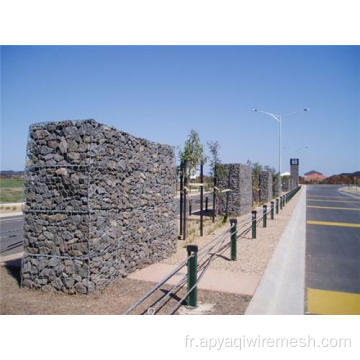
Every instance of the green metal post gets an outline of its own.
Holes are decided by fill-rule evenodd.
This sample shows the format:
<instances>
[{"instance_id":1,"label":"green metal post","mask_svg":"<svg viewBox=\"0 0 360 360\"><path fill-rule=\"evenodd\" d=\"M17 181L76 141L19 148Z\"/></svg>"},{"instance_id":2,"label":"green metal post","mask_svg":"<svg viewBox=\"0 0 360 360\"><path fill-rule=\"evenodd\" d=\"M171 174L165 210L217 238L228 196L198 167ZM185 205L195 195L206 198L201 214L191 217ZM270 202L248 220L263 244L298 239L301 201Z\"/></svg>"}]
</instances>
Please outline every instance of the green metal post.
<instances>
[{"instance_id":1,"label":"green metal post","mask_svg":"<svg viewBox=\"0 0 360 360\"><path fill-rule=\"evenodd\" d=\"M208 210L208 197L206 197L205 202L205 209L207 213Z\"/></svg>"},{"instance_id":2,"label":"green metal post","mask_svg":"<svg viewBox=\"0 0 360 360\"><path fill-rule=\"evenodd\" d=\"M187 248L187 253L188 257L191 256L187 261L187 289L189 293L187 297L187 306L190 307L197 307L197 286L194 287L195 283L196 285L197 279L197 260L198 246L196 245L188 245ZM190 291L190 290L193 286L194 288Z\"/></svg>"},{"instance_id":3,"label":"green metal post","mask_svg":"<svg viewBox=\"0 0 360 360\"><path fill-rule=\"evenodd\" d=\"M252 212L252 238L255 239L256 237L256 224L257 212L258 211L254 210Z\"/></svg>"},{"instance_id":4,"label":"green metal post","mask_svg":"<svg viewBox=\"0 0 360 360\"><path fill-rule=\"evenodd\" d=\"M267 226L267 205L263 205L263 227L266 228Z\"/></svg>"},{"instance_id":5,"label":"green metal post","mask_svg":"<svg viewBox=\"0 0 360 360\"><path fill-rule=\"evenodd\" d=\"M192 214L192 200L189 200L189 216L193 215Z\"/></svg>"},{"instance_id":6,"label":"green metal post","mask_svg":"<svg viewBox=\"0 0 360 360\"><path fill-rule=\"evenodd\" d=\"M271 201L271 220L274 220L274 201Z\"/></svg>"},{"instance_id":7,"label":"green metal post","mask_svg":"<svg viewBox=\"0 0 360 360\"><path fill-rule=\"evenodd\" d=\"M230 219L230 223L231 241L231 260L233 261L237 260L237 219Z\"/></svg>"},{"instance_id":8,"label":"green metal post","mask_svg":"<svg viewBox=\"0 0 360 360\"><path fill-rule=\"evenodd\" d=\"M279 212L279 200L277 197L276 202L276 214L280 213Z\"/></svg>"},{"instance_id":9,"label":"green metal post","mask_svg":"<svg viewBox=\"0 0 360 360\"><path fill-rule=\"evenodd\" d=\"M280 210L282 210L283 204L282 196L280 196Z\"/></svg>"}]
</instances>

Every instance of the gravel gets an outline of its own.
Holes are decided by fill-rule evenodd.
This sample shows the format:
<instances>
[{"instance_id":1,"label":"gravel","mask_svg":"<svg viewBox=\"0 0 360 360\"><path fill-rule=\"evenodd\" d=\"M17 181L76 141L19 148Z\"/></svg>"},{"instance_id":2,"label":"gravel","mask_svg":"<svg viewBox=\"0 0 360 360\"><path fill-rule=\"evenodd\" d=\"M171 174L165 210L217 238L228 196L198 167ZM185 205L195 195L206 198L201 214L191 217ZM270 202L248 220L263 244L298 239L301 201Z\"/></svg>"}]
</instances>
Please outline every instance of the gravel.
<instances>
[{"instance_id":1,"label":"gravel","mask_svg":"<svg viewBox=\"0 0 360 360\"><path fill-rule=\"evenodd\" d=\"M301 190L293 198L281 211L279 208L279 214L274 215L274 220L270 220L270 216L268 214L267 227L263 229L261 221L257 226L257 239L251 239L251 231L243 237L238 239L237 246L237 261L229 261L230 254L230 250L226 250L223 254L223 257L219 257L211 264L211 269L226 270L230 272L240 272L262 275L268 263L291 216L293 210L297 203ZM177 264L183 261L186 257L186 241L179 240L177 246L177 251L169 258L162 261L162 263L171 264ZM202 238L199 236L192 242L199 245L199 250L215 236L223 232L229 227L229 223L217 229L210 235L205 236ZM239 224L249 218L249 214L237 218ZM238 225L238 234L240 231L240 225ZM227 235L230 241L230 234ZM246 227L251 226L248 223Z\"/></svg>"}]
</instances>

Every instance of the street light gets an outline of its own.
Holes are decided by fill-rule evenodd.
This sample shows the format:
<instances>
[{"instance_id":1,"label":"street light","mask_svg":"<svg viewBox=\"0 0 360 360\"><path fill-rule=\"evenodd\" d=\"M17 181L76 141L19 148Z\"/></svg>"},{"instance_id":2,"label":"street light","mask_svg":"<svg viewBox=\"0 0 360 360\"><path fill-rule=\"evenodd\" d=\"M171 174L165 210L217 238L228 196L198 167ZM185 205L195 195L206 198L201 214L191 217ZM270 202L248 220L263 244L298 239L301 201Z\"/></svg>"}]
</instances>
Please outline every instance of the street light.
<instances>
[{"instance_id":1,"label":"street light","mask_svg":"<svg viewBox=\"0 0 360 360\"><path fill-rule=\"evenodd\" d=\"M282 117L281 115L268 112L260 110L253 108L252 111L262 113L267 115L271 117L276 120L279 124L279 196L281 193L282 188L281 181L281 146L282 126ZM285 115L286 116L292 115L297 113L300 111L296 111ZM308 108L304 108L303 111L307 112L311 110Z\"/></svg>"}]
</instances>

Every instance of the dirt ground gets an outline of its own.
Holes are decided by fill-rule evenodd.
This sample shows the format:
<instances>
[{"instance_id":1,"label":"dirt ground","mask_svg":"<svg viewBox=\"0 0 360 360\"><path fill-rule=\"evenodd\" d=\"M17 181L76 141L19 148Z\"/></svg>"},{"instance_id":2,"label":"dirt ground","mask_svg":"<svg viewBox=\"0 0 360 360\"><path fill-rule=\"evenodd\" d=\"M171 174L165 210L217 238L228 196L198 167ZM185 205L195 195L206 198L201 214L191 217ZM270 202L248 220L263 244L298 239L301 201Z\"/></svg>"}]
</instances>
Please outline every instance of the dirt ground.
<instances>
[{"instance_id":1,"label":"dirt ground","mask_svg":"<svg viewBox=\"0 0 360 360\"><path fill-rule=\"evenodd\" d=\"M0 280L1 284L0 293L0 314L28 314L32 315L39 314L85 314L89 315L94 314L122 314L126 311L128 307L154 286L153 283L123 278L118 279L101 294L85 295L69 295L53 293L44 293L19 287L19 282L20 270L18 262L13 262L9 265L0 267ZM245 311L251 298L247 296L243 296L218 292L199 290L198 294L199 308L201 311L202 305L214 305L209 311L199 312L202 314L243 314ZM131 314L141 314L157 299L166 293L166 286L159 290L143 304ZM184 293L186 289L181 289L161 310L158 314L167 314L173 309ZM183 314L185 308L183 305L175 314Z\"/></svg>"},{"instance_id":2,"label":"dirt ground","mask_svg":"<svg viewBox=\"0 0 360 360\"><path fill-rule=\"evenodd\" d=\"M88 295L69 295L53 293L44 293L20 287L20 261L11 261L4 266L0 266L0 314L123 314L131 304L137 300L153 287L153 283L125 278L120 278L106 288L103 293ZM268 219L268 228L262 228L262 222L257 227L257 239L251 239L251 234L238 240L238 261L228 261L229 254L225 252L222 257L218 257L212 264L210 268L225 270L231 272L243 272L255 274L262 274L275 249L285 227L299 198L299 192L273 220ZM195 312L186 310L184 305L175 314L244 314L252 297L233 294L202 290L198 290L199 309ZM146 302L132 313L141 314L157 299L165 294L168 287L164 286L153 294ZM185 243L179 240L177 252L163 263L174 264L183 261L186 256ZM176 295L172 296L167 304L160 310L159 314L169 314L185 292L186 285ZM213 232L201 238L195 236L195 242L199 244L200 249L217 234L223 232L227 225L221 227L216 225Z\"/></svg>"}]
</instances>

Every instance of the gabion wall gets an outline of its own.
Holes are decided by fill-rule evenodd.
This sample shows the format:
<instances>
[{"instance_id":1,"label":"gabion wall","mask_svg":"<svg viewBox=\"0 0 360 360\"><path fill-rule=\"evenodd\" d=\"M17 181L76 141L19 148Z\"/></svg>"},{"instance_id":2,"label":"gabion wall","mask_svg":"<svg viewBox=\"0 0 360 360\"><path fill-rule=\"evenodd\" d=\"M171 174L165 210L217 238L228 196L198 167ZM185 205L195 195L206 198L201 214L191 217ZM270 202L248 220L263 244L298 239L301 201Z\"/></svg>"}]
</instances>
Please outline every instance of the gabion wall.
<instances>
[{"instance_id":1,"label":"gabion wall","mask_svg":"<svg viewBox=\"0 0 360 360\"><path fill-rule=\"evenodd\" d=\"M284 178L283 176L282 183L282 191L289 191L290 189L290 178L289 176L285 176Z\"/></svg>"},{"instance_id":2,"label":"gabion wall","mask_svg":"<svg viewBox=\"0 0 360 360\"><path fill-rule=\"evenodd\" d=\"M273 196L274 198L279 196L280 192L280 187L279 176L275 176L275 178L273 180L272 190Z\"/></svg>"},{"instance_id":3,"label":"gabion wall","mask_svg":"<svg viewBox=\"0 0 360 360\"><path fill-rule=\"evenodd\" d=\"M216 210L217 214L226 215L242 215L251 212L252 208L252 170L250 166L242 164L224 164L225 171L217 179L217 186L220 190L227 189L231 189L231 192L221 193L218 194L216 202Z\"/></svg>"},{"instance_id":4,"label":"gabion wall","mask_svg":"<svg viewBox=\"0 0 360 360\"><path fill-rule=\"evenodd\" d=\"M94 120L68 121L31 125L27 150L28 157L25 181L25 237L24 244L25 254L22 266L22 285L29 288L60 291L68 293L90 293L102 289L120 275L124 276L142 265L156 262L175 252L176 234L176 218L175 189L176 177L174 152L172 147L147 141L98 123Z\"/></svg>"},{"instance_id":5,"label":"gabion wall","mask_svg":"<svg viewBox=\"0 0 360 360\"><path fill-rule=\"evenodd\" d=\"M272 175L270 171L262 171L260 175L260 181L259 179L260 185L260 202L266 202L271 201L273 197L272 185Z\"/></svg>"}]
</instances>

